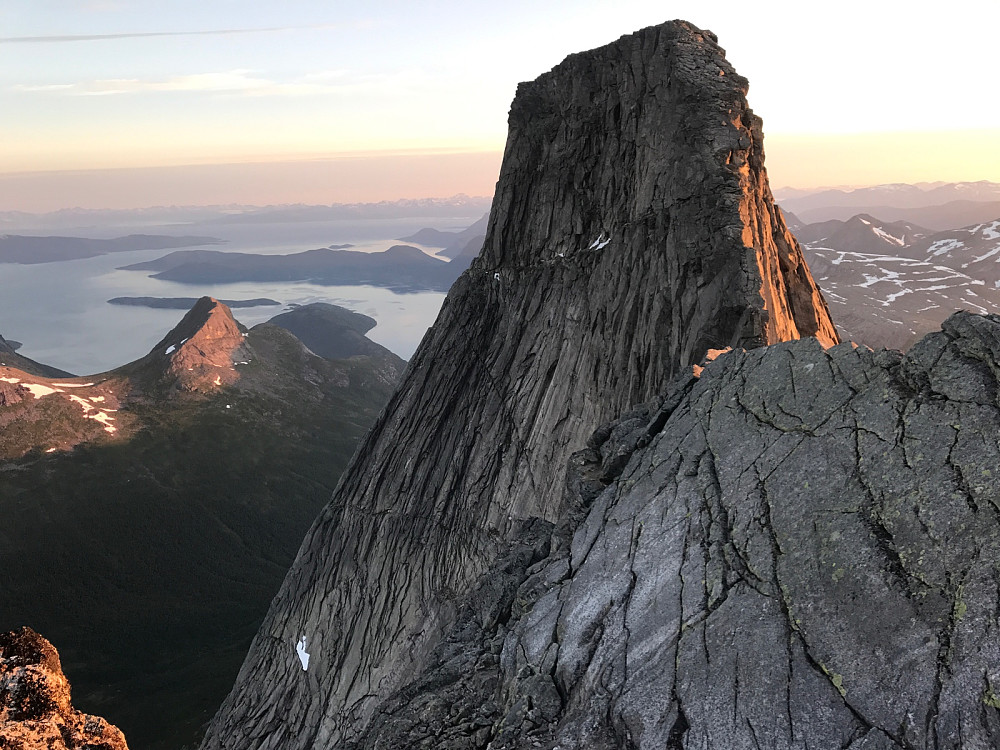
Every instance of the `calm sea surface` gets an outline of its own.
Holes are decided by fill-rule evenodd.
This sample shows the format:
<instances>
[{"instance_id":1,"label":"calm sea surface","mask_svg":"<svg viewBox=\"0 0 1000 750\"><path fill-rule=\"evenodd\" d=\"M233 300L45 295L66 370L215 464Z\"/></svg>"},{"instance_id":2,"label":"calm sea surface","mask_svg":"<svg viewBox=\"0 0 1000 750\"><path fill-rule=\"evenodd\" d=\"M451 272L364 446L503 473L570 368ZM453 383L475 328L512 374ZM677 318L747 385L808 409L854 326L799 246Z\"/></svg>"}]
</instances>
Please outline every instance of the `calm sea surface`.
<instances>
[{"instance_id":1,"label":"calm sea surface","mask_svg":"<svg viewBox=\"0 0 1000 750\"><path fill-rule=\"evenodd\" d=\"M120 271L118 267L158 258L170 251L155 250L117 253L77 261L32 265L0 264L0 336L25 344L19 354L80 375L102 372L143 356L182 318L185 311L111 305L106 300L119 296L196 297L207 295L227 299L269 297L283 305L235 309L234 316L248 328L288 309L288 304L334 303L373 317L379 323L367 336L408 360L437 314L445 295L437 292L398 294L382 288L356 286L342 287L290 282L198 285L151 279L146 272ZM45 232L8 230L11 234L53 234L99 238L108 238L134 233L213 236L228 242L208 249L268 254L289 253L337 244L353 244L356 250L377 252L399 243L396 239L423 227L462 230L479 216L450 219L418 217L398 220L336 221L287 224L96 227Z\"/></svg>"}]
</instances>

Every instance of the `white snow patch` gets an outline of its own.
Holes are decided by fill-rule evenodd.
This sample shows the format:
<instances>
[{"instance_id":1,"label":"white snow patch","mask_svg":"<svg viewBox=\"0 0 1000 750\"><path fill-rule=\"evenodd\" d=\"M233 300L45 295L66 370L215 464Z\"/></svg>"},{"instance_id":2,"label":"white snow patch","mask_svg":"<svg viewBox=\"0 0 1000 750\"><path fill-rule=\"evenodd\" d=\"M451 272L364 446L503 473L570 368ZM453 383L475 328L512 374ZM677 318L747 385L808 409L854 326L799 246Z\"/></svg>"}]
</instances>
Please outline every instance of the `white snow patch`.
<instances>
[{"instance_id":1,"label":"white snow patch","mask_svg":"<svg viewBox=\"0 0 1000 750\"><path fill-rule=\"evenodd\" d=\"M871 226L871 223L868 221L864 219L859 217L859 219L862 223L866 225Z\"/></svg>"},{"instance_id":2,"label":"white snow patch","mask_svg":"<svg viewBox=\"0 0 1000 750\"><path fill-rule=\"evenodd\" d=\"M9 383L13 383L15 384L20 382L20 379L16 378L4 377L0 377L0 381L6 382Z\"/></svg>"},{"instance_id":3,"label":"white snow patch","mask_svg":"<svg viewBox=\"0 0 1000 750\"><path fill-rule=\"evenodd\" d=\"M872 231L878 236L889 243L899 246L905 245L904 238L898 238L877 227L872 227Z\"/></svg>"},{"instance_id":4,"label":"white snow patch","mask_svg":"<svg viewBox=\"0 0 1000 750\"><path fill-rule=\"evenodd\" d=\"M498 282L501 280L499 272L495 272L494 275L494 281Z\"/></svg>"},{"instance_id":5,"label":"white snow patch","mask_svg":"<svg viewBox=\"0 0 1000 750\"><path fill-rule=\"evenodd\" d=\"M601 233L597 239L589 246L588 250L598 250L603 249L606 245L610 243L610 238L603 233Z\"/></svg>"},{"instance_id":6,"label":"white snow patch","mask_svg":"<svg viewBox=\"0 0 1000 750\"><path fill-rule=\"evenodd\" d=\"M91 398L90 396L90 401L97 402L101 402L105 401L105 397L103 396L92 396Z\"/></svg>"},{"instance_id":7,"label":"white snow patch","mask_svg":"<svg viewBox=\"0 0 1000 750\"><path fill-rule=\"evenodd\" d=\"M23 387L30 391L35 399L58 392L62 392L61 390L40 384L28 383L22 383Z\"/></svg>"},{"instance_id":8,"label":"white snow patch","mask_svg":"<svg viewBox=\"0 0 1000 750\"><path fill-rule=\"evenodd\" d=\"M307 641L305 636L303 635L298 642L296 646L296 652L301 663L303 671L307 671L310 658L310 654L306 651Z\"/></svg>"},{"instance_id":9,"label":"white snow patch","mask_svg":"<svg viewBox=\"0 0 1000 750\"><path fill-rule=\"evenodd\" d=\"M899 272L884 270L886 269L877 269L886 275L882 276L873 276L865 273L865 282L856 286L864 288L871 287L874 283L888 281L899 283L897 280L900 276Z\"/></svg>"},{"instance_id":10,"label":"white snow patch","mask_svg":"<svg viewBox=\"0 0 1000 750\"><path fill-rule=\"evenodd\" d=\"M115 419L105 412L114 410L99 410L93 414L89 413L97 408L79 396L69 395L69 399L79 404L83 410L85 418L93 419L103 425L106 432L113 433L118 430L109 423Z\"/></svg>"},{"instance_id":11,"label":"white snow patch","mask_svg":"<svg viewBox=\"0 0 1000 750\"><path fill-rule=\"evenodd\" d=\"M95 408L92 404L80 397L74 395L70 395L69 399L79 404L83 410L85 414Z\"/></svg>"},{"instance_id":12,"label":"white snow patch","mask_svg":"<svg viewBox=\"0 0 1000 750\"><path fill-rule=\"evenodd\" d=\"M176 347L174 345L170 345L165 351L165 354L169 354L175 351Z\"/></svg>"},{"instance_id":13,"label":"white snow patch","mask_svg":"<svg viewBox=\"0 0 1000 750\"><path fill-rule=\"evenodd\" d=\"M52 383L52 385L56 387L69 388L77 388L93 386L95 384L92 382L88 383L79 384L59 383Z\"/></svg>"},{"instance_id":14,"label":"white snow patch","mask_svg":"<svg viewBox=\"0 0 1000 750\"><path fill-rule=\"evenodd\" d=\"M116 432L116 428L109 423L115 419L104 412L98 412L97 414L88 416L104 425L105 432L112 433Z\"/></svg>"},{"instance_id":15,"label":"white snow patch","mask_svg":"<svg viewBox=\"0 0 1000 750\"><path fill-rule=\"evenodd\" d=\"M912 293L912 289L904 289L899 292L892 294L888 295L883 303L882 301L882 306L889 306L889 304L898 298L906 294ZM901 321L891 321L895 323L901 323ZM886 318L887 320L892 320L890 319Z\"/></svg>"},{"instance_id":16,"label":"white snow patch","mask_svg":"<svg viewBox=\"0 0 1000 750\"><path fill-rule=\"evenodd\" d=\"M939 256L943 254L947 254L954 250L964 247L964 243L958 240L952 239L943 239L933 243L927 250L929 256Z\"/></svg>"},{"instance_id":17,"label":"white snow patch","mask_svg":"<svg viewBox=\"0 0 1000 750\"><path fill-rule=\"evenodd\" d=\"M54 448L50 448L45 451L47 453L51 453L56 451L57 449L53 447Z\"/></svg>"},{"instance_id":18,"label":"white snow patch","mask_svg":"<svg viewBox=\"0 0 1000 750\"><path fill-rule=\"evenodd\" d=\"M1000 239L1000 219L989 224L980 224L970 230L970 233L977 233L981 232L985 239Z\"/></svg>"},{"instance_id":19,"label":"white snow patch","mask_svg":"<svg viewBox=\"0 0 1000 750\"><path fill-rule=\"evenodd\" d=\"M996 247L982 255L974 258L972 262L977 262L982 261L1000 253L1000 243L998 243ZM963 267L969 265L967 262ZM1000 235L996 236L1000 237Z\"/></svg>"},{"instance_id":20,"label":"white snow patch","mask_svg":"<svg viewBox=\"0 0 1000 750\"><path fill-rule=\"evenodd\" d=\"M219 386L221 385L221 376L217 376L215 380L213 382L214 385Z\"/></svg>"}]
</instances>

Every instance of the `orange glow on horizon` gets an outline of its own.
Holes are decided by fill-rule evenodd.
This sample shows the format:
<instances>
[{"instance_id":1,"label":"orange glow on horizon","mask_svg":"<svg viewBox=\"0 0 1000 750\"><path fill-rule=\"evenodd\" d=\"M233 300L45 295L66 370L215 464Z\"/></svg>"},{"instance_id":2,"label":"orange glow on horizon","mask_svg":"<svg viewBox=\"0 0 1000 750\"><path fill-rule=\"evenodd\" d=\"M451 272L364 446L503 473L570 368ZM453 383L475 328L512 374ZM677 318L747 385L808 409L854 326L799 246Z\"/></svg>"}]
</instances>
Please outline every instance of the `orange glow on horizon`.
<instances>
[{"instance_id":1,"label":"orange glow on horizon","mask_svg":"<svg viewBox=\"0 0 1000 750\"><path fill-rule=\"evenodd\" d=\"M765 129L766 165L772 187L792 187L806 189L834 186L862 186L893 183L956 182L985 180L1000 182L1000 129L922 132L893 132L838 134L767 134Z\"/></svg>"}]
</instances>

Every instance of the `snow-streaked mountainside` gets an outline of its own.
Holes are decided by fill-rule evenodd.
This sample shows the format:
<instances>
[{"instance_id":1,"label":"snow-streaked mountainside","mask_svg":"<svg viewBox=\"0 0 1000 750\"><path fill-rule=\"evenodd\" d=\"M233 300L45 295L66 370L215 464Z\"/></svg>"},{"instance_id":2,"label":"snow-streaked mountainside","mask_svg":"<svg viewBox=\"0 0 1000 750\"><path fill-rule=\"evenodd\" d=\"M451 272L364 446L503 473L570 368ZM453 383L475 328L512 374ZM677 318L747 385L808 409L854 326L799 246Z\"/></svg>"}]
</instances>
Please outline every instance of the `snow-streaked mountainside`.
<instances>
[{"instance_id":1,"label":"snow-streaked mountainside","mask_svg":"<svg viewBox=\"0 0 1000 750\"><path fill-rule=\"evenodd\" d=\"M246 331L223 304L205 297L143 359L91 377L56 376L19 369L16 356L0 348L0 567L0 633L29 625L59 645L78 710L106 717L125 732L134 750L175 750L193 745L229 688L248 645L310 522L325 502L363 435L386 403L406 363L362 335L376 321L329 305L305 305ZM5 655L0 652L0 748L65 747L32 742L4 744L13 735L7 722L18 718L6 711ZM308 339L308 349L290 330L295 329ZM112 749L95 741L89 748Z\"/></svg>"},{"instance_id":2,"label":"snow-streaked mountainside","mask_svg":"<svg viewBox=\"0 0 1000 750\"><path fill-rule=\"evenodd\" d=\"M849 191L837 189L814 191L803 191L785 188L776 192L783 210L794 213L803 224L823 222L833 219L844 221L860 213L877 216L886 221L915 223L935 231L943 231L990 221L1000 214L1000 183L982 181L976 182L923 184L919 185L895 184L861 188Z\"/></svg>"},{"instance_id":3,"label":"snow-streaked mountainside","mask_svg":"<svg viewBox=\"0 0 1000 750\"><path fill-rule=\"evenodd\" d=\"M938 234L906 222L885 222L863 213L845 221L833 220L801 226L795 230L812 270L825 295L843 338L871 346L906 349L918 338L935 329L954 311L962 309L980 313L1000 313L1000 219Z\"/></svg>"},{"instance_id":4,"label":"snow-streaked mountainside","mask_svg":"<svg viewBox=\"0 0 1000 750\"><path fill-rule=\"evenodd\" d=\"M935 234L906 247L903 251L907 256L944 264L960 269L974 277L982 280L996 288L1000 287L1000 219L955 230Z\"/></svg>"},{"instance_id":5,"label":"snow-streaked mountainside","mask_svg":"<svg viewBox=\"0 0 1000 750\"><path fill-rule=\"evenodd\" d=\"M849 248L853 251L862 252L881 252L887 250L894 250L911 244L934 233L932 231L908 222L885 222L866 214L859 214L846 221L833 220L806 225L794 230L797 238L804 243L810 243L833 248Z\"/></svg>"},{"instance_id":6,"label":"snow-streaked mountainside","mask_svg":"<svg viewBox=\"0 0 1000 750\"><path fill-rule=\"evenodd\" d=\"M864 187L851 190L837 189L803 192L787 189L775 190L775 196L783 206L794 212L809 210L827 206L834 206L862 208L871 205L885 205L900 208L917 208L938 205L958 200L983 201L1000 201L1000 183L984 181L924 185L896 183Z\"/></svg>"}]
</instances>

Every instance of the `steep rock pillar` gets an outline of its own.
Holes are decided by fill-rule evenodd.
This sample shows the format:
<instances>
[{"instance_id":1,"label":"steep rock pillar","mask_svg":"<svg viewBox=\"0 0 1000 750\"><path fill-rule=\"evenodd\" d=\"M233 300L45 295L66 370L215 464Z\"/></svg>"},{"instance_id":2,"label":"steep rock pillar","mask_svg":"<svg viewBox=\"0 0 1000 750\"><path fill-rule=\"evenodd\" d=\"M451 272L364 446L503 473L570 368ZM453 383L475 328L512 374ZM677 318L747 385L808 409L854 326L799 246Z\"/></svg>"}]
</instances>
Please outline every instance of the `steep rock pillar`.
<instances>
[{"instance_id":1,"label":"steep rock pillar","mask_svg":"<svg viewBox=\"0 0 1000 750\"><path fill-rule=\"evenodd\" d=\"M764 170L760 121L745 103L746 81L731 68L713 35L678 21L634 33L600 49L571 56L551 72L520 86L510 112L510 131L483 252L453 287L435 324L415 354L399 389L357 454L330 503L312 527L253 645L233 691L209 728L204 748L334 748L362 730L380 698L414 674L434 639L452 620L455 602L526 517L558 518L565 462L596 426L659 391L670 378L700 359L708 348L762 345L813 334L826 345L838 341L825 304L771 197Z\"/></svg>"}]
</instances>

